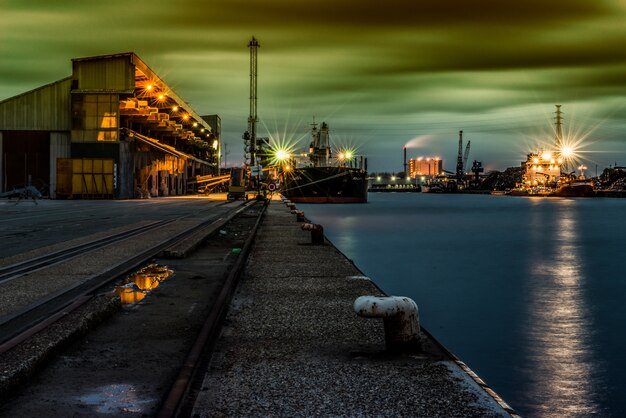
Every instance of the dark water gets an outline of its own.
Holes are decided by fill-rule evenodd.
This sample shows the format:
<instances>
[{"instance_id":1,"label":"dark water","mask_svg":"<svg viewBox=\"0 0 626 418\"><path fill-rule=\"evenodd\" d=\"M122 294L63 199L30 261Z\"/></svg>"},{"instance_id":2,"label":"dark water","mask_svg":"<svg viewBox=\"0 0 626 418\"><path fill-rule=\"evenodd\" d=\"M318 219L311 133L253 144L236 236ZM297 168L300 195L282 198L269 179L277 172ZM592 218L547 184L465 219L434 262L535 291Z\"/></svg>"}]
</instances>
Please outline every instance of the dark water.
<instances>
[{"instance_id":1,"label":"dark water","mask_svg":"<svg viewBox=\"0 0 626 418\"><path fill-rule=\"evenodd\" d=\"M418 303L422 324L438 339L465 362L514 408L523 416L549 417L626 416L626 217L626 199L571 199L468 195L410 194L372 194L367 205L298 205L312 221L322 224L329 239L388 294L409 296Z\"/></svg>"}]
</instances>

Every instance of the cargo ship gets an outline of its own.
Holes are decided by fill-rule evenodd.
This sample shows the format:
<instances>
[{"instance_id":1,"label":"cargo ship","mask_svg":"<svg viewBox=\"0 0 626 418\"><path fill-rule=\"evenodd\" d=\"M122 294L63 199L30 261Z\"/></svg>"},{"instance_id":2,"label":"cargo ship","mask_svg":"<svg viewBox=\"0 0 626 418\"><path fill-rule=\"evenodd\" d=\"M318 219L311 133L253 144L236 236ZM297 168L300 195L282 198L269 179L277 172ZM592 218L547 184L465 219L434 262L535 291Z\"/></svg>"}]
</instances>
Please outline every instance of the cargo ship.
<instances>
[{"instance_id":1,"label":"cargo ship","mask_svg":"<svg viewBox=\"0 0 626 418\"><path fill-rule=\"evenodd\" d=\"M332 155L331 150L328 125L323 121L319 129L315 123L312 124L310 150L307 156L308 160L302 164L298 164L283 172L281 193L294 203L366 203L368 198L367 160L361 157L359 162L353 156L340 153L336 156Z\"/></svg>"}]
</instances>

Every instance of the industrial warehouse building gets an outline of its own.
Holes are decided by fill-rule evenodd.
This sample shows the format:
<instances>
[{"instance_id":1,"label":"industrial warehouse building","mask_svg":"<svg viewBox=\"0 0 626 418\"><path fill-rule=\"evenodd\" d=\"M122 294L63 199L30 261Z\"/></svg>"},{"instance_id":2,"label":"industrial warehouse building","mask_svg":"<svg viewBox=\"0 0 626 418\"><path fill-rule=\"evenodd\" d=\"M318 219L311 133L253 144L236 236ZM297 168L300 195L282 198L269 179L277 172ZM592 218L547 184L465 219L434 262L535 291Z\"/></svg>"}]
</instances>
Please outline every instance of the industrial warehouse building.
<instances>
[{"instance_id":1,"label":"industrial warehouse building","mask_svg":"<svg viewBox=\"0 0 626 418\"><path fill-rule=\"evenodd\" d=\"M71 76L0 102L0 193L27 186L29 182L51 198L124 198L177 195L191 192L196 176L219 175L220 120L218 115L200 116L180 98L133 52L73 59Z\"/></svg>"}]
</instances>

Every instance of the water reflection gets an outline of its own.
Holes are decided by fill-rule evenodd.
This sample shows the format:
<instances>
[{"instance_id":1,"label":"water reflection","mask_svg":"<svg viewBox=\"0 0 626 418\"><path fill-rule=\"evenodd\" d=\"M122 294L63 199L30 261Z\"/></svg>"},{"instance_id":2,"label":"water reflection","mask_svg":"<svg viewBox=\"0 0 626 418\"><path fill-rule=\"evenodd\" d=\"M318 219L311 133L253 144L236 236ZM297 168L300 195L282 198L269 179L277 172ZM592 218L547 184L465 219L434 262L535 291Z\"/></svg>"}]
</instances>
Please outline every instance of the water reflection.
<instances>
[{"instance_id":1,"label":"water reflection","mask_svg":"<svg viewBox=\"0 0 626 418\"><path fill-rule=\"evenodd\" d=\"M91 392L77 398L81 404L92 407L96 413L108 415L136 415L145 416L152 406L156 403L157 399L141 399L141 394L133 384L110 384L93 389Z\"/></svg>"},{"instance_id":2,"label":"water reflection","mask_svg":"<svg viewBox=\"0 0 626 418\"><path fill-rule=\"evenodd\" d=\"M592 371L590 330L592 326L588 310L583 299L582 289L585 279L582 274L583 255L580 250L580 240L575 208L569 201L561 201L552 219L533 219L534 228L531 233L532 257L530 277L530 292L529 326L527 340L533 343L528 347L527 368L524 372L528 374L527 378L530 383L526 394L528 398L525 403L531 407L533 416L550 417L561 417L588 416L600 412L594 400L594 389L590 384L589 377ZM546 211L536 211L535 217L545 216ZM543 224L543 228L537 228L538 224Z\"/></svg>"},{"instance_id":3,"label":"water reflection","mask_svg":"<svg viewBox=\"0 0 626 418\"><path fill-rule=\"evenodd\" d=\"M122 304L128 304L138 302L145 298L149 291L159 286L160 283L168 278L174 272L165 266L155 264L151 264L130 275L125 279L124 284L120 286L116 286L115 290L116 294L120 297Z\"/></svg>"}]
</instances>

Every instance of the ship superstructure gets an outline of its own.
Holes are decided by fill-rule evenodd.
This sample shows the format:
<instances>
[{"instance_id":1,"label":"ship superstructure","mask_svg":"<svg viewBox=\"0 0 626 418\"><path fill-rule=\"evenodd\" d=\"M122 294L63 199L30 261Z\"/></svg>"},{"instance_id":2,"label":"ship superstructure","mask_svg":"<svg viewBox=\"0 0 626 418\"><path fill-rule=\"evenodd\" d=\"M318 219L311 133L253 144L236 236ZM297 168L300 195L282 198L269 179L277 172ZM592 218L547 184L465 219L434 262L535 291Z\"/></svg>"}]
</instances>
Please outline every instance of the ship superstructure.
<instances>
[{"instance_id":1,"label":"ship superstructure","mask_svg":"<svg viewBox=\"0 0 626 418\"><path fill-rule=\"evenodd\" d=\"M316 122L312 124L310 144L307 163L300 166L296 165L290 170L283 172L282 193L295 203L367 203L367 162L361 156L358 162L355 156L340 152L334 159L331 148L329 128L326 122L322 122L318 130Z\"/></svg>"}]
</instances>

